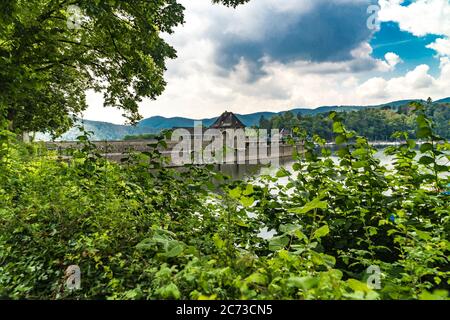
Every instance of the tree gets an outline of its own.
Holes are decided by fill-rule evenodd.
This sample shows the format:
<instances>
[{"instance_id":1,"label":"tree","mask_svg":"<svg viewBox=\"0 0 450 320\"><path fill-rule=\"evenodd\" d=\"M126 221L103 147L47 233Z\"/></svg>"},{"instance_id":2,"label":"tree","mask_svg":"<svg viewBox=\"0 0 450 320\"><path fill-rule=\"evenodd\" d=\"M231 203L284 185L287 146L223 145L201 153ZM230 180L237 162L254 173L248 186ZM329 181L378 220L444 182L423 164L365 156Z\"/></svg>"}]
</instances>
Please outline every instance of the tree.
<instances>
[{"instance_id":1,"label":"tree","mask_svg":"<svg viewBox=\"0 0 450 320\"><path fill-rule=\"evenodd\" d=\"M370 140L391 140L394 133L400 131L409 133L411 137L414 137L415 120L415 115L411 106L406 104L394 109L384 107L374 108L366 108L358 111L344 112L340 113L344 122L345 126L361 135L365 136ZM318 135L329 141L333 141L335 137L332 128L332 124L329 118L329 113L324 113L304 115L297 114L297 118L292 112L286 112L281 114L275 115L268 119L260 118L260 128L266 128L291 129L295 127L299 127L307 132L309 136ZM440 103L433 103L429 101L425 108L425 112L428 117L433 120L435 133L445 138L450 138L450 106Z\"/></svg>"},{"instance_id":2,"label":"tree","mask_svg":"<svg viewBox=\"0 0 450 320\"><path fill-rule=\"evenodd\" d=\"M104 105L120 108L131 122L139 121L138 104L143 98L156 99L163 91L165 87L164 73L166 60L176 58L176 51L162 39L162 33L171 34L176 26L184 22L184 7L175 0L154 0L150 1L138 0L121 1L111 0L27 0L9 0L0 2L0 117L7 118L16 131L64 131L72 125L72 116L77 115L86 108L85 92L90 89L103 93L105 101ZM212 2L234 7L248 0L213 0Z\"/></svg>"},{"instance_id":3,"label":"tree","mask_svg":"<svg viewBox=\"0 0 450 320\"><path fill-rule=\"evenodd\" d=\"M259 128L264 129L271 129L271 122L264 117L264 115L261 115L259 122Z\"/></svg>"},{"instance_id":4,"label":"tree","mask_svg":"<svg viewBox=\"0 0 450 320\"><path fill-rule=\"evenodd\" d=\"M235 7L241 4L243 4L248 2L251 0L213 0L213 3L222 3L227 6Z\"/></svg>"}]
</instances>

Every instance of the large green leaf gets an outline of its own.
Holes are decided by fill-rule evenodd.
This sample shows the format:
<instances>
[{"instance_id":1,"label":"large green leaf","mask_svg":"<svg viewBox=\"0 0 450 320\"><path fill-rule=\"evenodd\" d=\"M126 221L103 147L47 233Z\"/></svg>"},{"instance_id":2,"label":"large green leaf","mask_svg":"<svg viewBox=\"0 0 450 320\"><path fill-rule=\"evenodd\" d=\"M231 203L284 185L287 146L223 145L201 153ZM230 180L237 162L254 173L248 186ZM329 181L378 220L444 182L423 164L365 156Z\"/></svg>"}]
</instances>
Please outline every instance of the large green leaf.
<instances>
[{"instance_id":1,"label":"large green leaf","mask_svg":"<svg viewBox=\"0 0 450 320\"><path fill-rule=\"evenodd\" d=\"M281 250L287 246L289 242L289 237L283 235L281 236L277 236L270 239L269 244L269 250L273 251L277 251Z\"/></svg>"},{"instance_id":2,"label":"large green leaf","mask_svg":"<svg viewBox=\"0 0 450 320\"><path fill-rule=\"evenodd\" d=\"M291 212L299 214L304 214L316 209L320 209L324 210L326 209L328 205L327 201L322 201L318 198L316 198L306 204L302 207L300 208L296 208L290 209L290 213Z\"/></svg>"},{"instance_id":3,"label":"large green leaf","mask_svg":"<svg viewBox=\"0 0 450 320\"><path fill-rule=\"evenodd\" d=\"M324 225L315 231L313 235L313 238L320 238L326 236L330 231L328 225Z\"/></svg>"}]
</instances>

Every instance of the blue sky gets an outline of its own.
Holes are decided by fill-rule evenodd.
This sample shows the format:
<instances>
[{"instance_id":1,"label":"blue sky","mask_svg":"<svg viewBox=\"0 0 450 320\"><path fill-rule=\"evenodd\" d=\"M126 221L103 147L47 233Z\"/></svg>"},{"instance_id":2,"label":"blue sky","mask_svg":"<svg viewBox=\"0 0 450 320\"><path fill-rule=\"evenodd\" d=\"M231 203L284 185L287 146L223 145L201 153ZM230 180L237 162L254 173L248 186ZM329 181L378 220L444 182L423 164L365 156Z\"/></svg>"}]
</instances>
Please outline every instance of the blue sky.
<instances>
[{"instance_id":1,"label":"blue sky","mask_svg":"<svg viewBox=\"0 0 450 320\"><path fill-rule=\"evenodd\" d=\"M373 51L372 57L381 59L389 52L394 52L400 56L403 61L403 63L398 66L393 74L396 75L403 74L408 71L414 69L417 65L426 64L431 68L430 73L436 76L439 72L439 59L435 58L436 53L435 50L425 47L429 44L435 41L439 36L430 34L425 36L419 37L415 36L410 33L400 29L398 23L392 22L382 22L380 31L374 34L370 41Z\"/></svg>"},{"instance_id":2,"label":"blue sky","mask_svg":"<svg viewBox=\"0 0 450 320\"><path fill-rule=\"evenodd\" d=\"M178 50L178 58L169 62L166 77L168 84L165 92L155 101L143 100L140 110L144 117L156 115L200 118L215 116L226 110L242 113L261 111L280 111L298 107L317 107L323 105L366 105L411 98L428 98L439 99L450 95L450 0L417 0L413 1L389 0L252 0L247 4L234 9L212 4L210 0L178 0L185 6L186 22L172 35L165 35L166 40ZM105 119L101 95L88 93L89 106L84 118L119 123L123 122L120 111L111 109ZM377 10L377 19L380 23L380 30L373 30L368 22L372 17L374 5Z\"/></svg>"}]
</instances>

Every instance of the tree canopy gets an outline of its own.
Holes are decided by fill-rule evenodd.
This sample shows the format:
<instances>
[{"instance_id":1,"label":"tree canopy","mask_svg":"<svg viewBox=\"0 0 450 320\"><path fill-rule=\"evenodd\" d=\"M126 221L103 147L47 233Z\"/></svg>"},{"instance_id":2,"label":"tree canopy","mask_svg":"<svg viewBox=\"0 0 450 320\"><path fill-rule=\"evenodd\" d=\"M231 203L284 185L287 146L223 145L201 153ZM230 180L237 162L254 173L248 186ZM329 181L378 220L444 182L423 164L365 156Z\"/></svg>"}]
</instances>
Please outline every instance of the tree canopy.
<instances>
[{"instance_id":1,"label":"tree canopy","mask_svg":"<svg viewBox=\"0 0 450 320\"><path fill-rule=\"evenodd\" d=\"M184 23L183 6L175 0L155 0L151 1L135 0L126 1L106 0L81 0L77 1L63 0L9 0L0 2L0 116L14 124L15 131L63 131L71 125L71 116L78 114L86 108L85 92L90 89L104 94L104 105L120 108L131 122L139 121L138 103L144 98L156 99L163 91L166 85L164 74L167 59L176 58L176 50L165 41L161 34L171 34L176 26ZM212 2L234 7L248 0L214 0Z\"/></svg>"},{"instance_id":2,"label":"tree canopy","mask_svg":"<svg viewBox=\"0 0 450 320\"><path fill-rule=\"evenodd\" d=\"M371 140L395 140L393 133L400 131L407 131L413 138L415 135L415 115L411 110L411 106L406 104L396 107L386 106L379 108L369 108L356 111L342 112L343 122L348 128L355 131ZM334 139L331 121L328 117L328 113L310 114L302 114L298 113L296 116L291 112L286 112L274 116L269 119L262 117L259 123L259 127L265 129L292 129L296 127L304 129L311 136L318 135L329 141ZM446 104L433 103L429 102L426 107L425 112L434 122L434 129L437 134L445 138L450 138L450 129L449 125L450 117L450 107Z\"/></svg>"}]
</instances>

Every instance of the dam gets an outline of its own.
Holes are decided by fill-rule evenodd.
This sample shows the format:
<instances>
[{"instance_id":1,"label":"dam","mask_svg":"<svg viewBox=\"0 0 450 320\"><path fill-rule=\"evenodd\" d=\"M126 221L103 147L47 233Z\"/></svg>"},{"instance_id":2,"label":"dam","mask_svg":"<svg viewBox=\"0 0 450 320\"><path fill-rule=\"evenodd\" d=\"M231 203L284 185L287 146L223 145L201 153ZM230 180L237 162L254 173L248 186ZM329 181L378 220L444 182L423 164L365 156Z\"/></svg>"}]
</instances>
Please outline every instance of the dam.
<instances>
[{"instance_id":1,"label":"dam","mask_svg":"<svg viewBox=\"0 0 450 320\"><path fill-rule=\"evenodd\" d=\"M149 153L157 150L161 155L169 158L167 166L172 167L182 166L186 164L224 164L229 165L238 164L278 164L280 159L292 158L294 154L303 152L303 144L289 139L288 131L274 129L270 131L246 127L232 112L225 111L209 128L204 128L200 122L194 122L194 127L180 128L172 128L169 133L172 137L144 140L106 141L89 141L101 155L110 160L120 161L132 153ZM80 148L80 142L74 141L55 141L46 143L46 149L51 150L56 150L59 157L66 158L70 157L73 150Z\"/></svg>"},{"instance_id":2,"label":"dam","mask_svg":"<svg viewBox=\"0 0 450 320\"><path fill-rule=\"evenodd\" d=\"M154 146L159 142L156 140L137 140L135 141L92 141L99 153L107 159L118 162L125 158L130 154L134 152L150 152L156 149L164 156L171 158L174 147L178 143L167 141L167 148ZM226 164L252 164L269 162L278 157L282 159L291 158L296 153L302 153L303 147L302 143L292 144L280 142L277 147L276 152L270 143L267 144L267 152L258 152L256 156L250 152L250 142L247 142L244 149L240 148L235 148L231 150L233 157L233 161L226 161ZM81 145L77 142L71 141L63 141L59 142L46 142L46 149L57 151L58 156L62 158L69 158L73 150L79 149ZM182 166L172 162L168 166L173 167ZM245 153L245 161L243 162L239 155ZM210 144L207 142L203 142L203 148L205 148ZM212 162L212 164L221 164L217 163Z\"/></svg>"}]
</instances>

